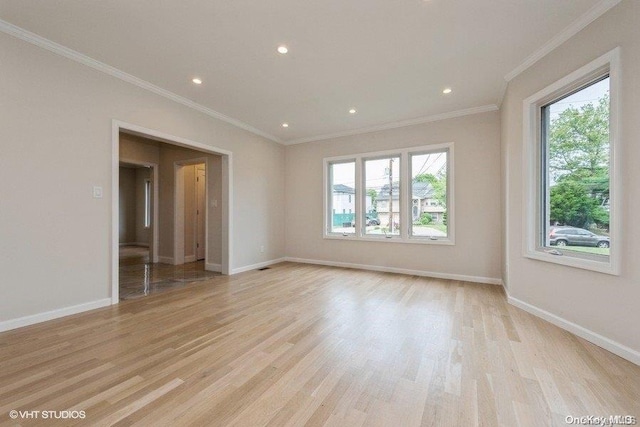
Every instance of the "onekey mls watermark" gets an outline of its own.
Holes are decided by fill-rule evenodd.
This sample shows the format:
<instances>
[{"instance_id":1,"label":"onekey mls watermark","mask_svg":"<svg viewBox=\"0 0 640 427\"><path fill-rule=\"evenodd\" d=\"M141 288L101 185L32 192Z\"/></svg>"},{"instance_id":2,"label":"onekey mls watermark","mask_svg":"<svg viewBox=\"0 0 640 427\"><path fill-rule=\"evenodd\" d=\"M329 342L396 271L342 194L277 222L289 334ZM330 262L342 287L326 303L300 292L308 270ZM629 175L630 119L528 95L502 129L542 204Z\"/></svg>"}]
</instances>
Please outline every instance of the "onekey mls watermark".
<instances>
[{"instance_id":1,"label":"onekey mls watermark","mask_svg":"<svg viewBox=\"0 0 640 427\"><path fill-rule=\"evenodd\" d=\"M573 416L569 415L565 417L565 424L576 425L614 426L619 425L637 425L637 417L630 415L619 415L597 416L590 415L588 416Z\"/></svg>"},{"instance_id":2,"label":"onekey mls watermark","mask_svg":"<svg viewBox=\"0 0 640 427\"><path fill-rule=\"evenodd\" d=\"M64 410L60 411L50 410L11 410L8 415L12 419L19 419L23 420L30 419L54 419L58 420L63 419L86 419L86 414L84 410L78 411Z\"/></svg>"}]
</instances>

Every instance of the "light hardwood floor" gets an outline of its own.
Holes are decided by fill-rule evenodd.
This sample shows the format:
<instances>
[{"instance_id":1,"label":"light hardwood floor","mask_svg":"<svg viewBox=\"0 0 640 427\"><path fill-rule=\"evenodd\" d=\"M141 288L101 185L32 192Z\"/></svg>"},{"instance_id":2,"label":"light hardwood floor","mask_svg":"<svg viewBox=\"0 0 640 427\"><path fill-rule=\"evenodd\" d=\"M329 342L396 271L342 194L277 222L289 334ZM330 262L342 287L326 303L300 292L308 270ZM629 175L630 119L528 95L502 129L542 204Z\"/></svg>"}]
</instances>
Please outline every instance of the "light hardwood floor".
<instances>
[{"instance_id":1,"label":"light hardwood floor","mask_svg":"<svg viewBox=\"0 0 640 427\"><path fill-rule=\"evenodd\" d=\"M507 304L502 288L498 286L289 263L283 263L264 271L253 271L231 277L219 276L190 287L123 302L119 305L0 334L0 425L20 425L267 426L517 426L565 425L565 416L640 415L640 368L567 332ZM9 410L85 410L84 420L10 420Z\"/></svg>"}]
</instances>

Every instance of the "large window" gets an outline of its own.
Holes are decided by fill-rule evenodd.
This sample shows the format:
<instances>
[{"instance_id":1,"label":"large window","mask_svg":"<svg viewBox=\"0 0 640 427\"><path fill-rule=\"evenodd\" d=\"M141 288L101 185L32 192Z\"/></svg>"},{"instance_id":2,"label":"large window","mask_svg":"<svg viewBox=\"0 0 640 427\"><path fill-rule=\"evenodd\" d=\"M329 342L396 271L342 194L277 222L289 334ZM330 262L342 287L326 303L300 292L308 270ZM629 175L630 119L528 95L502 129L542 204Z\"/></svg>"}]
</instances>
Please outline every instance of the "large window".
<instances>
[{"instance_id":1,"label":"large window","mask_svg":"<svg viewBox=\"0 0 640 427\"><path fill-rule=\"evenodd\" d=\"M390 152L367 153L341 158L325 159L326 178L325 183L326 206L325 213L325 237L378 241L398 241L413 243L453 244L453 176L452 172L453 144L449 143L398 150ZM340 208L345 207L343 203L349 203L348 209L351 215L340 215ZM353 195L354 203L343 202L348 195Z\"/></svg>"},{"instance_id":2,"label":"large window","mask_svg":"<svg viewBox=\"0 0 640 427\"><path fill-rule=\"evenodd\" d=\"M619 226L615 204L616 174L614 153L616 132L615 125L617 94L615 87L617 80L617 51L613 51L525 101L525 131L529 140L526 156L529 185L527 205L528 231L527 254L532 257L558 263L616 274L615 250L620 244L616 231Z\"/></svg>"}]
</instances>

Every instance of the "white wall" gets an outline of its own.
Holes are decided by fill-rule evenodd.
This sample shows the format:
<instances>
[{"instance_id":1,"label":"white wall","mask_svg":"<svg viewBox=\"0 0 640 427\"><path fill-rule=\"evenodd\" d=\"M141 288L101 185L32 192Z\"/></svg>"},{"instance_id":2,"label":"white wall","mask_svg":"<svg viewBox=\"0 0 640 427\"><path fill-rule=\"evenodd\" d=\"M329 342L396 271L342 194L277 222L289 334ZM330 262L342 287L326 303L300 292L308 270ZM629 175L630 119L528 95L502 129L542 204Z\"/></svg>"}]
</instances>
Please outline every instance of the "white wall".
<instances>
[{"instance_id":1,"label":"white wall","mask_svg":"<svg viewBox=\"0 0 640 427\"><path fill-rule=\"evenodd\" d=\"M2 33L0 37L0 201L1 205L0 238L0 322L72 306L94 302L104 303L110 297L111 177L111 156L112 120L116 119L162 132L228 150L233 152L234 231L231 237L234 269L281 257L284 252L284 147L162 97ZM93 185L104 187L103 199L92 199ZM32 166L27 176L23 170L24 163ZM260 244L265 245L265 253L260 252Z\"/></svg>"},{"instance_id":2,"label":"white wall","mask_svg":"<svg viewBox=\"0 0 640 427\"><path fill-rule=\"evenodd\" d=\"M640 207L640 170L637 165L640 154L640 48L640 2L633 0L623 0L620 4L604 15L525 72L510 82L502 108L502 156L505 168L505 220L509 222L505 232L505 275L508 279L508 291L510 296L559 318L613 341L631 350L626 357L635 351L636 362L640 361L640 309L640 264L637 259L640 252L640 223L637 218ZM533 94L612 49L620 45L622 68L620 133L623 189L622 220L623 240L614 242L622 251L622 267L620 277L523 258L523 189L522 156L523 151L522 124L523 100Z\"/></svg>"},{"instance_id":3,"label":"white wall","mask_svg":"<svg viewBox=\"0 0 640 427\"><path fill-rule=\"evenodd\" d=\"M491 112L407 127L287 147L286 158L287 183L286 192L286 252L289 257L317 260L382 266L394 268L496 279L501 278L500 255L500 125L498 112ZM442 143L455 142L455 225L456 244L453 246L379 242L323 240L323 158L336 156Z\"/></svg>"}]
</instances>

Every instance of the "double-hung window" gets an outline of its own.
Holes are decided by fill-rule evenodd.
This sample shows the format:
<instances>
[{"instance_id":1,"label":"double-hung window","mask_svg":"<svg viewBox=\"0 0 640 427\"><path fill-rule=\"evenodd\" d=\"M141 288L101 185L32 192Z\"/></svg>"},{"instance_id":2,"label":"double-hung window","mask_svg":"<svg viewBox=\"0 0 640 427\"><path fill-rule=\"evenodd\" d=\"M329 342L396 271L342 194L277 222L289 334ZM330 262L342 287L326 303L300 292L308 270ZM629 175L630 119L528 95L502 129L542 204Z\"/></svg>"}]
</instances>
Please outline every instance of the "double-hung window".
<instances>
[{"instance_id":1,"label":"double-hung window","mask_svg":"<svg viewBox=\"0 0 640 427\"><path fill-rule=\"evenodd\" d=\"M525 254L530 258L613 274L618 274L618 253L620 242L618 231L620 227L617 156L617 134L618 72L619 52L615 49L524 101L524 163L526 172L525 193Z\"/></svg>"},{"instance_id":2,"label":"double-hung window","mask_svg":"<svg viewBox=\"0 0 640 427\"><path fill-rule=\"evenodd\" d=\"M385 241L419 243L454 244L453 231L453 143L448 143L382 152L368 153L325 159L325 226L324 237L329 238L346 238L354 240ZM343 214L341 209L347 209L351 214Z\"/></svg>"}]
</instances>

